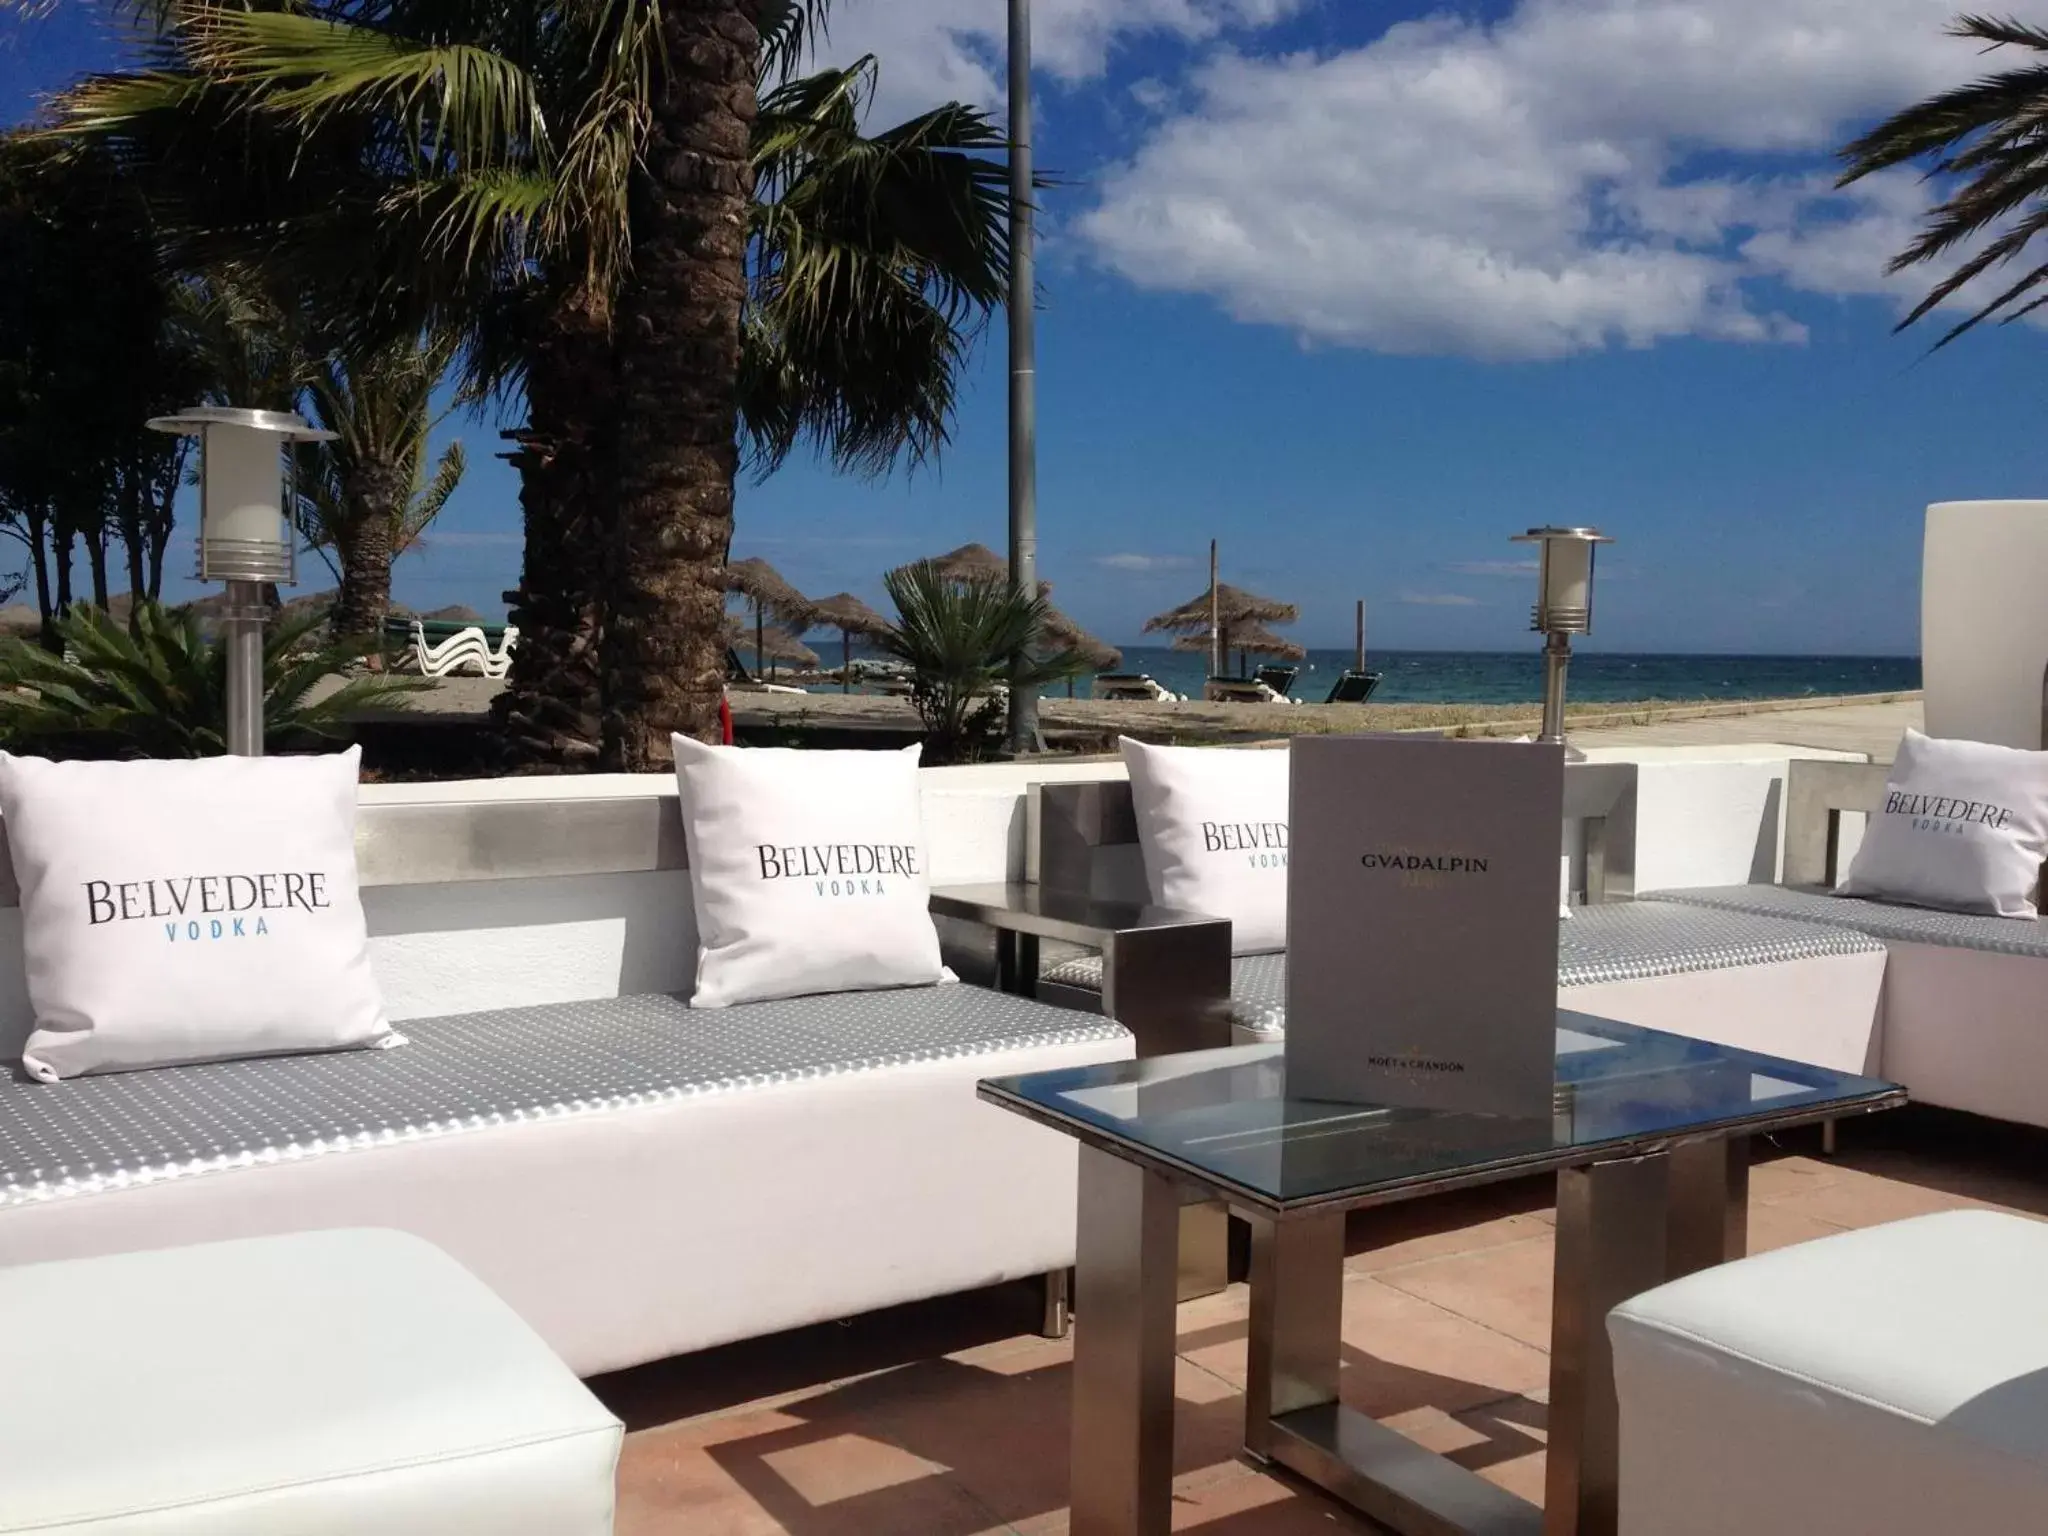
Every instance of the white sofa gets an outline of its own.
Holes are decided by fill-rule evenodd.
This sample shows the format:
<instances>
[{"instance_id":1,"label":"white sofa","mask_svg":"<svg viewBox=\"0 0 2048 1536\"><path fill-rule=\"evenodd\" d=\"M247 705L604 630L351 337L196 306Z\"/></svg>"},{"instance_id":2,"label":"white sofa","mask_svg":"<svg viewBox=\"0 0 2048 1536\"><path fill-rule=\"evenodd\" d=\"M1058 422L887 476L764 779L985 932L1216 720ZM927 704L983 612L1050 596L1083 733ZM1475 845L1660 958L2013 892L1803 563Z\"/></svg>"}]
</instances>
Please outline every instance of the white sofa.
<instances>
[{"instance_id":1,"label":"white sofa","mask_svg":"<svg viewBox=\"0 0 2048 1536\"><path fill-rule=\"evenodd\" d=\"M1792 764L1787 792L1785 882L1674 889L1645 893L1648 901L1834 927L1860 934L1885 950L1882 1016L1868 1070L1905 1086L1917 1101L2038 1126L2048 1126L2048 921L1959 915L1835 895L1845 815L1865 814L1881 801L1887 771L1884 765L1807 762Z\"/></svg>"},{"instance_id":2,"label":"white sofa","mask_svg":"<svg viewBox=\"0 0 2048 1536\"><path fill-rule=\"evenodd\" d=\"M979 1078L1131 1057L1135 1045L1122 1025L963 985L692 1011L685 1006L695 948L674 792L582 798L384 805L367 793L358 839L375 965L411 1045L395 1050L206 1064L45 1084L0 1079L0 1266L319 1228L385 1225L414 1233L456 1258L509 1302L578 1373L587 1374L958 1289L1064 1270L1074 1259L1076 1147L1067 1139L976 1102ZM29 1023L19 975L18 916L0 940L0 1058L16 1057Z\"/></svg>"},{"instance_id":3,"label":"white sofa","mask_svg":"<svg viewBox=\"0 0 2048 1536\"><path fill-rule=\"evenodd\" d=\"M622 1426L507 1306L445 1255L398 1231L329 1231L0 1269L0 1429L0 1531L56 1536L444 1536L610 1536Z\"/></svg>"},{"instance_id":4,"label":"white sofa","mask_svg":"<svg viewBox=\"0 0 2048 1536\"><path fill-rule=\"evenodd\" d=\"M1581 902L1559 926L1559 1005L1583 1012L1851 1072L1868 1072L1877 1065L1886 956L1882 942L1843 926L1737 911L1708 911L1626 900L1634 870L1635 768L1627 763L1568 765L1564 813ZM1094 782L1045 784L1034 794L1033 866L1043 886L1125 899L1142 898L1144 875L1127 780L1106 778ZM1232 962L1230 988L1235 1036L1241 1044L1283 1037L1287 979L1284 953L1240 956ZM1103 988L1100 958L1083 954L1058 956L1043 970L1037 995L1075 1007L1093 1007Z\"/></svg>"},{"instance_id":5,"label":"white sofa","mask_svg":"<svg viewBox=\"0 0 2048 1536\"><path fill-rule=\"evenodd\" d=\"M1619 1536L1909 1536L1945 1532L2006 1536L2048 1529L2048 1312L2040 1304L2041 1277L2048 1268L2048 1226L2004 1213L1962 1210L1836 1235L1705 1271L1625 1301L1609 1318L1620 1420Z\"/></svg>"}]
</instances>

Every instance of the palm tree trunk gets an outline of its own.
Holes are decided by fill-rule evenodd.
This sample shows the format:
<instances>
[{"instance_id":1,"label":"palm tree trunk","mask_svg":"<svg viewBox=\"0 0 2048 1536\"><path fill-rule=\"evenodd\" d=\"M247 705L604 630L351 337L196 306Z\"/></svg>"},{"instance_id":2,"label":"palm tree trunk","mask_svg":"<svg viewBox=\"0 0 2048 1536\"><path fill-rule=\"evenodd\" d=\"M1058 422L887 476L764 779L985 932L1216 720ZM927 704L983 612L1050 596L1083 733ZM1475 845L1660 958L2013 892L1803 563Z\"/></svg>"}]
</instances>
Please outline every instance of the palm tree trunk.
<instances>
[{"instance_id":1,"label":"palm tree trunk","mask_svg":"<svg viewBox=\"0 0 2048 1536\"><path fill-rule=\"evenodd\" d=\"M104 612L108 610L110 603L109 579L105 529L103 527L87 530L83 537L87 552L94 604Z\"/></svg>"},{"instance_id":2,"label":"palm tree trunk","mask_svg":"<svg viewBox=\"0 0 2048 1536\"><path fill-rule=\"evenodd\" d=\"M41 623L41 641L46 648L52 647L55 639L52 583L46 538L49 522L47 509L43 503L31 500L27 509L27 523L35 587Z\"/></svg>"},{"instance_id":3,"label":"palm tree trunk","mask_svg":"<svg viewBox=\"0 0 2048 1536\"><path fill-rule=\"evenodd\" d=\"M723 683L723 562L730 541L736 456L737 386L747 218L753 183L749 144L760 42L756 0L676 0L662 10L663 67L658 68L650 129L633 191L633 268L622 298L619 328L618 519L607 570L605 757L611 767L647 772L669 766L671 731L714 740Z\"/></svg>"},{"instance_id":4,"label":"palm tree trunk","mask_svg":"<svg viewBox=\"0 0 2048 1536\"><path fill-rule=\"evenodd\" d=\"M134 627L142 603L149 595L145 570L145 551L142 509L146 493L145 472L141 459L137 457L130 460L123 475L120 505L120 532L123 543L131 601L129 624Z\"/></svg>"},{"instance_id":5,"label":"palm tree trunk","mask_svg":"<svg viewBox=\"0 0 2048 1536\"><path fill-rule=\"evenodd\" d=\"M492 703L502 750L515 765L590 766L598 757L602 732L600 645L602 631L601 576L611 495L611 429L617 391L610 334L602 321L583 308L560 302L545 318L527 360L528 425L510 435L518 445L509 458L520 472L525 544L520 587L504 594L510 623L520 630L505 688Z\"/></svg>"},{"instance_id":6,"label":"palm tree trunk","mask_svg":"<svg viewBox=\"0 0 2048 1536\"><path fill-rule=\"evenodd\" d=\"M60 617L67 612L73 599L73 530L60 511L53 523L53 536L56 576L55 610Z\"/></svg>"},{"instance_id":7,"label":"palm tree trunk","mask_svg":"<svg viewBox=\"0 0 2048 1536\"><path fill-rule=\"evenodd\" d=\"M336 637L379 637L390 606L394 533L400 520L411 477L393 464L370 461L361 463L342 488L347 526L338 542L339 585L329 628Z\"/></svg>"}]
</instances>

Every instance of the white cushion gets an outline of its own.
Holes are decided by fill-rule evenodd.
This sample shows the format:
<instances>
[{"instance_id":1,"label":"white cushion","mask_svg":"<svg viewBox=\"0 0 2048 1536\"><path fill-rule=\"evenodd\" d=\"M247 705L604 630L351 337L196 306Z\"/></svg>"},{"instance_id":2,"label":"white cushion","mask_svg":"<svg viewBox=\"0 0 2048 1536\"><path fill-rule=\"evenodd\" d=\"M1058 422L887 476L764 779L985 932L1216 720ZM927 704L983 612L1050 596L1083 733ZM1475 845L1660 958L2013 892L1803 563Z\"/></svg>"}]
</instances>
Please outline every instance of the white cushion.
<instances>
[{"instance_id":1,"label":"white cushion","mask_svg":"<svg viewBox=\"0 0 2048 1536\"><path fill-rule=\"evenodd\" d=\"M677 735L674 750L700 948L693 1006L708 1007L825 992L934 984L952 979L941 960L938 937L929 909L929 865L922 825L918 773L920 747L874 752L714 747Z\"/></svg>"},{"instance_id":2,"label":"white cushion","mask_svg":"<svg viewBox=\"0 0 2048 1536\"><path fill-rule=\"evenodd\" d=\"M2038 916L2033 898L2048 851L2048 754L1976 742L1931 738L1908 729L1890 774L1881 808L1872 816L1842 892L1932 907L2025 919Z\"/></svg>"},{"instance_id":3,"label":"white cushion","mask_svg":"<svg viewBox=\"0 0 2048 1536\"><path fill-rule=\"evenodd\" d=\"M28 1072L42 1079L238 1056L403 1043L391 1032L370 963L353 846L359 749L332 756L64 763L0 754L0 803L21 895L27 986L36 1021L23 1058Z\"/></svg>"},{"instance_id":4,"label":"white cushion","mask_svg":"<svg viewBox=\"0 0 2048 1536\"><path fill-rule=\"evenodd\" d=\"M108 1536L446 1536L602 1536L610 1531L621 1427L517 1316L458 1264L418 1238L391 1231L348 1229L0 1269L0 1315L14 1320L0 1335L0 1531Z\"/></svg>"},{"instance_id":5,"label":"white cushion","mask_svg":"<svg viewBox=\"0 0 2048 1536\"><path fill-rule=\"evenodd\" d=\"M2048 1310L2040 1302L2048 1265L2048 1226L2000 1213L1962 1210L1816 1240L1697 1274L1627 1301L1609 1316L1621 1417L1621 1531L1627 1536L1809 1536L1816 1531L1855 1532L1859 1536L1919 1536L1926 1531L2011 1532L2048 1530Z\"/></svg>"},{"instance_id":6,"label":"white cushion","mask_svg":"<svg viewBox=\"0 0 2048 1536\"><path fill-rule=\"evenodd\" d=\"M1233 955L1276 951L1286 947L1290 780L1290 755L1286 750L1168 747L1122 738L1120 744L1129 771L1133 806L1151 899L1162 906L1231 920Z\"/></svg>"}]
</instances>

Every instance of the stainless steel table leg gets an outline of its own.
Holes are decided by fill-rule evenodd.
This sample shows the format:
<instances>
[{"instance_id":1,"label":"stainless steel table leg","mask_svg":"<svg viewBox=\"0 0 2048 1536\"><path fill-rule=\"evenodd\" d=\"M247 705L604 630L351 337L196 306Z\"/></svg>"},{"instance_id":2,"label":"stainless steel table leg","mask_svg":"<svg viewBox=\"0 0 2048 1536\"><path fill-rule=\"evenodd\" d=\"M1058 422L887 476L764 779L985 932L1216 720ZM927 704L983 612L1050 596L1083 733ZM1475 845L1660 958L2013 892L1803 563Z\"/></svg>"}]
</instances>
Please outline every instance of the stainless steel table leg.
<instances>
[{"instance_id":1,"label":"stainless steel table leg","mask_svg":"<svg viewBox=\"0 0 2048 1536\"><path fill-rule=\"evenodd\" d=\"M1667 1216L1670 1164L1667 1155L1562 1170L1558 1180L1551 1372L1544 1531L1547 1536L1614 1536L1617 1521L1618 1419L1606 1317L1611 1308L1665 1279L1670 1249Z\"/></svg>"},{"instance_id":2,"label":"stainless steel table leg","mask_svg":"<svg viewBox=\"0 0 2048 1536\"><path fill-rule=\"evenodd\" d=\"M1104 954L1103 1012L1129 1029L1136 1039L1138 1057L1225 1047L1231 1043L1230 1002L1230 957L1227 946L1199 929L1164 929L1119 934ZM1228 1218L1220 1202L1188 1206L1182 1217L1178 1299L1188 1300L1222 1291L1229 1281Z\"/></svg>"},{"instance_id":3,"label":"stainless steel table leg","mask_svg":"<svg viewBox=\"0 0 2048 1536\"><path fill-rule=\"evenodd\" d=\"M1677 1278L1745 1256L1747 1249L1749 1176L1751 1152L1749 1137L1693 1143L1676 1148L1671 1156L1667 1278Z\"/></svg>"},{"instance_id":4,"label":"stainless steel table leg","mask_svg":"<svg viewBox=\"0 0 2048 1536\"><path fill-rule=\"evenodd\" d=\"M1075 1350L1072 1373L1071 1536L1165 1536L1170 1526L1174 1399L1176 1257L1181 1207L1179 1188L1162 1176L1085 1145L1080 1150Z\"/></svg>"},{"instance_id":5,"label":"stainless steel table leg","mask_svg":"<svg viewBox=\"0 0 2048 1536\"><path fill-rule=\"evenodd\" d=\"M1535 1507L1338 1402L1345 1218L1332 1214L1280 1221L1249 1217L1252 1233L1251 1306L1246 1434L1247 1451L1298 1474L1401 1536L1535 1536L1542 1519Z\"/></svg>"},{"instance_id":6,"label":"stainless steel table leg","mask_svg":"<svg viewBox=\"0 0 2048 1536\"><path fill-rule=\"evenodd\" d=\"M1176 1298L1181 1302L1221 1292L1229 1284L1229 1213L1220 1202L1210 1201L1184 1206L1180 1214Z\"/></svg>"},{"instance_id":7,"label":"stainless steel table leg","mask_svg":"<svg viewBox=\"0 0 2048 1536\"><path fill-rule=\"evenodd\" d=\"M1042 1312L1039 1334L1048 1339L1061 1339L1067 1337L1071 1324L1071 1272L1065 1267L1040 1275Z\"/></svg>"},{"instance_id":8,"label":"stainless steel table leg","mask_svg":"<svg viewBox=\"0 0 2048 1536\"><path fill-rule=\"evenodd\" d=\"M1247 1450L1262 1459L1272 1456L1273 1416L1338 1401L1345 1219L1340 1213L1281 1222L1257 1215L1248 1218L1252 1234L1249 1342L1245 1440Z\"/></svg>"}]
</instances>

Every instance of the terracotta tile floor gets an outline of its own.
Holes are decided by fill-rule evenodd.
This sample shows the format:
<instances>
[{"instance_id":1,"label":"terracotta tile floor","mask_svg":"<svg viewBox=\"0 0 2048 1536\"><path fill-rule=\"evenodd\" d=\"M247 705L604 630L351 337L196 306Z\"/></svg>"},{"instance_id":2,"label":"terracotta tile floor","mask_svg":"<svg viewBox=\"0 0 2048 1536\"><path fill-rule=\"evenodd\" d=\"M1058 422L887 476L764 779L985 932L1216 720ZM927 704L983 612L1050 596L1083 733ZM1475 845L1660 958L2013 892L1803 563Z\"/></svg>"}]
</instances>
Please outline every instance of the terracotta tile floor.
<instances>
[{"instance_id":1,"label":"terracotta tile floor","mask_svg":"<svg viewBox=\"0 0 2048 1536\"><path fill-rule=\"evenodd\" d=\"M628 1422L617 1525L620 1536L974 1536L1065 1531L1069 1343L1035 1337L1036 1292L1018 1284L776 1336L599 1379L593 1387ZM1354 1216L1346 1272L1344 1399L1531 1500L1542 1497L1552 1243L1548 1181L1526 1181ZM1844 1128L1842 1156L1823 1162L1810 1136L1760 1148L1751 1189L1752 1247L1766 1249L1938 1209L1984 1204L2048 1217L2048 1135L1912 1108ZM1242 1285L1180 1308L1175 1528L1217 1536L1288 1536L1373 1529L1301 1484L1254 1469L1239 1456L1247 1297Z\"/></svg>"}]
</instances>

